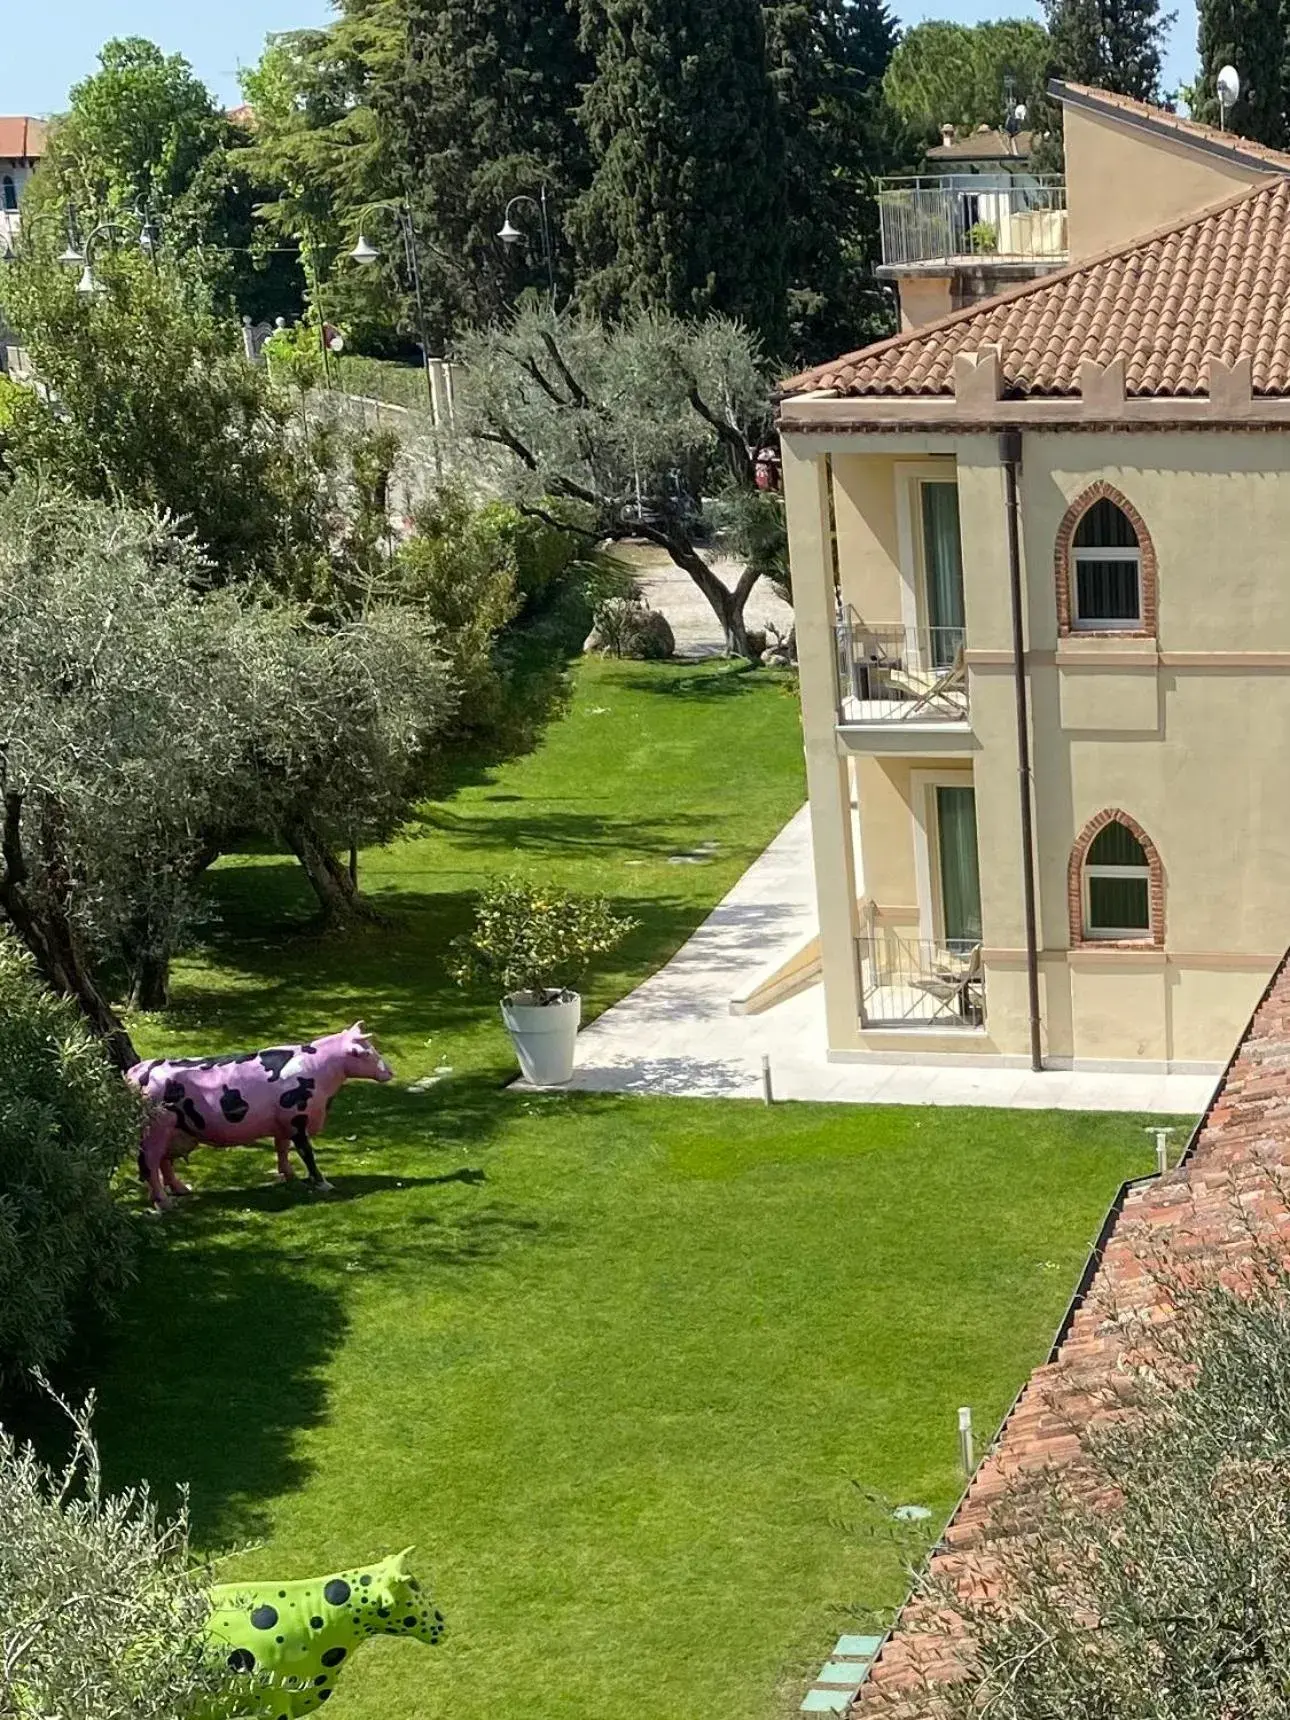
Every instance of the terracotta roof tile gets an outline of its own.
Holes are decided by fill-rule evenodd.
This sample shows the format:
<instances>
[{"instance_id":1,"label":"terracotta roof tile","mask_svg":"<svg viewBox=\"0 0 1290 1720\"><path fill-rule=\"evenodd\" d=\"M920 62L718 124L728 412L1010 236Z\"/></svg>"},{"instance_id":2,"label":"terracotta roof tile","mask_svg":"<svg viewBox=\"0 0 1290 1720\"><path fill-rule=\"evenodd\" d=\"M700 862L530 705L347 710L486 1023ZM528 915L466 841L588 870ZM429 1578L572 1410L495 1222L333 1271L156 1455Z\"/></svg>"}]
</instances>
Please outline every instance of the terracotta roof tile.
<instances>
[{"instance_id":1,"label":"terracotta roof tile","mask_svg":"<svg viewBox=\"0 0 1290 1720\"><path fill-rule=\"evenodd\" d=\"M0 116L0 157L11 159L37 159L44 153L47 131L44 121L28 116Z\"/></svg>"},{"instance_id":2,"label":"terracotta roof tile","mask_svg":"<svg viewBox=\"0 0 1290 1720\"><path fill-rule=\"evenodd\" d=\"M992 1581L991 1547L1008 1531L996 1516L1001 1498L1016 1499L1037 1472L1071 1463L1081 1447L1070 1429L1105 1411L1106 1392L1115 1383L1123 1330L1108 1314L1108 1306L1141 1309L1162 1306L1162 1292L1139 1255L1144 1229L1150 1229L1152 1246L1168 1245L1179 1259L1233 1269L1279 1237L1290 1248L1290 1211L1283 1196L1290 1162L1290 952L1277 969L1179 1169L1130 1187L1084 1294L1050 1360L1032 1374L931 1557L932 1568L963 1592L979 1592ZM928 1712L928 1688L963 1675L964 1626L916 1597L909 1602L876 1659L851 1715L864 1720L875 1711L886 1720L921 1720Z\"/></svg>"},{"instance_id":3,"label":"terracotta roof tile","mask_svg":"<svg viewBox=\"0 0 1290 1720\"><path fill-rule=\"evenodd\" d=\"M1186 396L1206 393L1208 360L1249 356L1255 395L1290 395L1290 178L1277 177L1254 185L1186 220L933 323L801 373L782 386L786 394L825 389L841 395L952 395L954 356L989 344L999 346L1005 397L1076 395L1081 361L1124 359L1126 393L1132 396Z\"/></svg>"}]
</instances>

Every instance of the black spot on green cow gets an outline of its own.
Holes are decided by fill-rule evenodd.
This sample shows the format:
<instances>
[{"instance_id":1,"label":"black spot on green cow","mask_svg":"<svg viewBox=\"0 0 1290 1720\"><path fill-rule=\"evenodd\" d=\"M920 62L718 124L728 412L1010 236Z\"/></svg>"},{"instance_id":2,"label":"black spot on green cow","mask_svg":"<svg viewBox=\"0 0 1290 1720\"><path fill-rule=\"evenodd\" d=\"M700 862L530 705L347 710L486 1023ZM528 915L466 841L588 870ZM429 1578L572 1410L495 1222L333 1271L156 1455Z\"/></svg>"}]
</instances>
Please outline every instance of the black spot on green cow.
<instances>
[{"instance_id":1,"label":"black spot on green cow","mask_svg":"<svg viewBox=\"0 0 1290 1720\"><path fill-rule=\"evenodd\" d=\"M327 1701L333 1693L331 1689L319 1690L317 1699L319 1703Z\"/></svg>"},{"instance_id":2,"label":"black spot on green cow","mask_svg":"<svg viewBox=\"0 0 1290 1720\"><path fill-rule=\"evenodd\" d=\"M278 1611L272 1606L265 1603L253 1610L250 1616L250 1622L255 1629L266 1631L272 1629L278 1622Z\"/></svg>"},{"instance_id":3,"label":"black spot on green cow","mask_svg":"<svg viewBox=\"0 0 1290 1720\"><path fill-rule=\"evenodd\" d=\"M313 1630L321 1630L324 1626L324 1620L319 1616L315 1615L310 1620L310 1625Z\"/></svg>"},{"instance_id":4,"label":"black spot on green cow","mask_svg":"<svg viewBox=\"0 0 1290 1720\"><path fill-rule=\"evenodd\" d=\"M378 1616L382 1618L388 1618L390 1615L390 1608L382 1606L377 1609Z\"/></svg>"},{"instance_id":5,"label":"black spot on green cow","mask_svg":"<svg viewBox=\"0 0 1290 1720\"><path fill-rule=\"evenodd\" d=\"M417 1623L417 1619L416 1615L409 1615L404 1618L403 1622L405 1628L410 1629L414 1628Z\"/></svg>"},{"instance_id":6,"label":"black spot on green cow","mask_svg":"<svg viewBox=\"0 0 1290 1720\"><path fill-rule=\"evenodd\" d=\"M327 1681L327 1674L318 1674L313 1681L316 1687L320 1687L326 1685Z\"/></svg>"},{"instance_id":7,"label":"black spot on green cow","mask_svg":"<svg viewBox=\"0 0 1290 1720\"><path fill-rule=\"evenodd\" d=\"M330 1605L340 1606L349 1600L351 1592L350 1585L342 1579L338 1578L328 1582L323 1590L324 1598Z\"/></svg>"},{"instance_id":8,"label":"black spot on green cow","mask_svg":"<svg viewBox=\"0 0 1290 1720\"><path fill-rule=\"evenodd\" d=\"M370 1586L372 1579L371 1574L362 1574L359 1580L361 1586L365 1587Z\"/></svg>"},{"instance_id":9,"label":"black spot on green cow","mask_svg":"<svg viewBox=\"0 0 1290 1720\"><path fill-rule=\"evenodd\" d=\"M347 1650L343 1647L338 1646L327 1650L321 1655L321 1662L324 1666L331 1667L339 1665L346 1657Z\"/></svg>"},{"instance_id":10,"label":"black spot on green cow","mask_svg":"<svg viewBox=\"0 0 1290 1720\"><path fill-rule=\"evenodd\" d=\"M286 1598L287 1591L283 1590L279 1590L279 1598Z\"/></svg>"},{"instance_id":11,"label":"black spot on green cow","mask_svg":"<svg viewBox=\"0 0 1290 1720\"><path fill-rule=\"evenodd\" d=\"M247 1648L236 1648L227 1656L227 1663L230 1669L237 1672L249 1672L255 1670L256 1662L254 1654Z\"/></svg>"}]
</instances>

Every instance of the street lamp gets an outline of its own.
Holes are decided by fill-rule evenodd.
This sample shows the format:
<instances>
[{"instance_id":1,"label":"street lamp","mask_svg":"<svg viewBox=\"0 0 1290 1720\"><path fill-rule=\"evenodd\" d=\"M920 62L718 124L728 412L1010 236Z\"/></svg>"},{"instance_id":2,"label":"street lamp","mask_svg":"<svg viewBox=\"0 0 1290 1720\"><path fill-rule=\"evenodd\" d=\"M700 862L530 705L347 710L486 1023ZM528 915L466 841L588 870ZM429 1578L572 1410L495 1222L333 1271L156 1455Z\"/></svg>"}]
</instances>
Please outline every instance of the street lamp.
<instances>
[{"instance_id":1,"label":"street lamp","mask_svg":"<svg viewBox=\"0 0 1290 1720\"><path fill-rule=\"evenodd\" d=\"M538 211L544 263L547 270L552 310L556 304L556 286L551 222L549 216L546 187L543 183L536 198L528 194L518 194L509 200L505 208L503 223L496 237L506 246L513 247L526 240L525 232L511 221L511 211L519 205L528 204Z\"/></svg>"},{"instance_id":2,"label":"street lamp","mask_svg":"<svg viewBox=\"0 0 1290 1720\"><path fill-rule=\"evenodd\" d=\"M405 199L393 199L370 203L359 210L357 220L358 240L349 254L350 259L361 266L371 265L380 259L382 252L370 243L363 232L364 221L369 214L391 211L395 216L404 248L404 259L414 296L428 402L432 417L437 417L435 389L431 367L431 357L420 271L418 250L419 242L410 206Z\"/></svg>"}]
</instances>

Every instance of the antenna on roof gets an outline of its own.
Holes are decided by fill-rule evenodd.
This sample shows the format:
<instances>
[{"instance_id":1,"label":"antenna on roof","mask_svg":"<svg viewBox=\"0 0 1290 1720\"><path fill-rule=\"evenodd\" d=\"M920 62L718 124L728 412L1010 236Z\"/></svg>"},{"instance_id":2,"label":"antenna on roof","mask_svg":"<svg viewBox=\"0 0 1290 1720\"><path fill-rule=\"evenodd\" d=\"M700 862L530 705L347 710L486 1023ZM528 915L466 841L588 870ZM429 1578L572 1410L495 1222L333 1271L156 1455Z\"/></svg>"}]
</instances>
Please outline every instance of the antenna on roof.
<instances>
[{"instance_id":1,"label":"antenna on roof","mask_svg":"<svg viewBox=\"0 0 1290 1720\"><path fill-rule=\"evenodd\" d=\"M1236 103L1239 98L1241 85L1239 75L1235 68L1229 64L1222 67L1217 74L1216 83L1220 114L1220 129L1225 129L1226 114Z\"/></svg>"}]
</instances>

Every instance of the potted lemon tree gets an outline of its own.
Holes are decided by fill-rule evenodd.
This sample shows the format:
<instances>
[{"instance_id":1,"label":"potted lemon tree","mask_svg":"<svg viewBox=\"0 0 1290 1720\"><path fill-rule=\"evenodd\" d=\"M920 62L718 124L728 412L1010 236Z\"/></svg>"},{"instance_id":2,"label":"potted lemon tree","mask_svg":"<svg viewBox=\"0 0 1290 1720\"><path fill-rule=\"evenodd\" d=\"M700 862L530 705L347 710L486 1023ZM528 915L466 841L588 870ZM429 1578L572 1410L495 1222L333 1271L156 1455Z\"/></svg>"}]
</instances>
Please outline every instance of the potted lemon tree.
<instances>
[{"instance_id":1,"label":"potted lemon tree","mask_svg":"<svg viewBox=\"0 0 1290 1720\"><path fill-rule=\"evenodd\" d=\"M595 958L615 948L637 923L613 912L606 898L576 894L508 877L486 888L478 898L472 930L454 942L453 976L464 985L491 980L502 988L501 1013L526 1080L537 1086L562 1085L572 1076L575 1042L581 1016L581 996L575 988Z\"/></svg>"}]
</instances>

